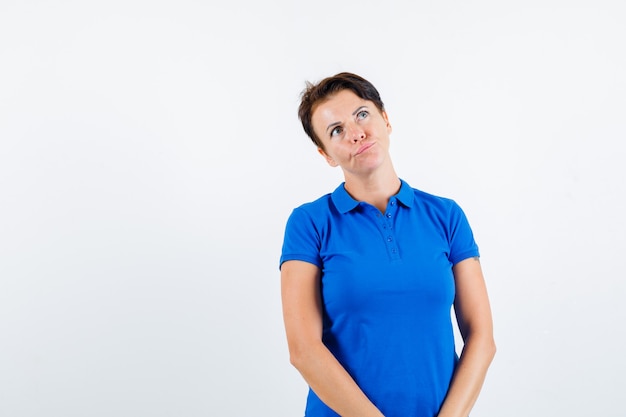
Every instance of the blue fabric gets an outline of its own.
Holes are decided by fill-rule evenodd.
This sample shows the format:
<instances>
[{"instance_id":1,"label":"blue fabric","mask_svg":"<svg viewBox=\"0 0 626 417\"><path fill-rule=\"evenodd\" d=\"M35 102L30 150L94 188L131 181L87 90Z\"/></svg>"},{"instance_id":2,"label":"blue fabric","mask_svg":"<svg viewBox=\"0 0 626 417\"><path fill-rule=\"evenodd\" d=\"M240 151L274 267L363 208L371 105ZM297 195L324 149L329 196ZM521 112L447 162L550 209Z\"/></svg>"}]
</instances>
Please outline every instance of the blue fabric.
<instances>
[{"instance_id":1,"label":"blue fabric","mask_svg":"<svg viewBox=\"0 0 626 417\"><path fill-rule=\"evenodd\" d=\"M458 359L455 352L451 310L455 294L452 266L465 259L480 255L469 224L461 208L452 200L431 195L412 188L403 180L399 192L390 199L385 214L367 203L355 201L341 185L332 193L297 208L293 211L287 223L280 262L299 260L317 265L322 271L321 283L324 310L323 325L323 342L352 376L365 393L386 417L432 417L436 415L445 397ZM310 390L307 401L306 417L338 416Z\"/></svg>"}]
</instances>

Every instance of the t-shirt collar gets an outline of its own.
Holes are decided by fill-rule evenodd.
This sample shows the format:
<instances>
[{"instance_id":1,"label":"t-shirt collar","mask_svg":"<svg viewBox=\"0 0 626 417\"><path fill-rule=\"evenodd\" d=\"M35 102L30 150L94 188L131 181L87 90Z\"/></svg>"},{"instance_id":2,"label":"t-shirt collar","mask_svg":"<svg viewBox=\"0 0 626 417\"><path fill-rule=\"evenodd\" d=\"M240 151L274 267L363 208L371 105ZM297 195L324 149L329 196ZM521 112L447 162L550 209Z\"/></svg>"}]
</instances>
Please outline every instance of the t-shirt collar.
<instances>
[{"instance_id":1,"label":"t-shirt collar","mask_svg":"<svg viewBox=\"0 0 626 417\"><path fill-rule=\"evenodd\" d=\"M403 205L409 208L413 206L415 195L413 190L408 183L401 179L401 185L400 189L395 196Z\"/></svg>"},{"instance_id":2,"label":"t-shirt collar","mask_svg":"<svg viewBox=\"0 0 626 417\"><path fill-rule=\"evenodd\" d=\"M360 202L351 197L345 189L345 182L337 187L331 195L332 200L334 204L341 213L344 214L354 209L359 205ZM413 205L413 199L414 195L410 186L404 180L400 179L401 183L400 189L394 197L405 206L410 207Z\"/></svg>"}]
</instances>

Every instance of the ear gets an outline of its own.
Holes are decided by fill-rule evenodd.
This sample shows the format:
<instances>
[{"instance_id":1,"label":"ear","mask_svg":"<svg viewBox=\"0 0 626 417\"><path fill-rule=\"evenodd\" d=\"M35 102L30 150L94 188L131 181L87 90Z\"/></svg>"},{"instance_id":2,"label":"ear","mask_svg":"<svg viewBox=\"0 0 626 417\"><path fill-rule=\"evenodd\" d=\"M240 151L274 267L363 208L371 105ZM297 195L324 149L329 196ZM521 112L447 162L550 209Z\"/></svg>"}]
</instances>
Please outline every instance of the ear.
<instances>
[{"instance_id":1,"label":"ear","mask_svg":"<svg viewBox=\"0 0 626 417\"><path fill-rule=\"evenodd\" d=\"M382 111L382 113L381 113L384 120L385 121L388 133L391 133L392 131L392 127L389 121L388 115L387 115L386 111Z\"/></svg>"},{"instance_id":2,"label":"ear","mask_svg":"<svg viewBox=\"0 0 626 417\"><path fill-rule=\"evenodd\" d=\"M318 153L322 156L331 167L337 167L338 165L331 156L328 155L322 148L318 148Z\"/></svg>"}]
</instances>

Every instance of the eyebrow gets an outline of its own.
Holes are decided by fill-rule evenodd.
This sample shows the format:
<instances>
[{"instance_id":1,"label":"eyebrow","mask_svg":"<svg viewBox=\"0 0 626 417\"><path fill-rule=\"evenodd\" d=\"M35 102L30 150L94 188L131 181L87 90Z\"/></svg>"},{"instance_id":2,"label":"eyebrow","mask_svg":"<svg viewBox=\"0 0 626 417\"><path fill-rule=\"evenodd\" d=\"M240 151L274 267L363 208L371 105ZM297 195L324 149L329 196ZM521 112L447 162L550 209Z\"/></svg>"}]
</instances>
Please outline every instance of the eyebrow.
<instances>
[{"instance_id":1,"label":"eyebrow","mask_svg":"<svg viewBox=\"0 0 626 417\"><path fill-rule=\"evenodd\" d=\"M364 105L356 109L352 114L352 116L356 115L358 113L362 110L364 109L368 109L368 107ZM332 123L327 126L326 132L333 127L337 126L341 124L341 122L336 122Z\"/></svg>"}]
</instances>

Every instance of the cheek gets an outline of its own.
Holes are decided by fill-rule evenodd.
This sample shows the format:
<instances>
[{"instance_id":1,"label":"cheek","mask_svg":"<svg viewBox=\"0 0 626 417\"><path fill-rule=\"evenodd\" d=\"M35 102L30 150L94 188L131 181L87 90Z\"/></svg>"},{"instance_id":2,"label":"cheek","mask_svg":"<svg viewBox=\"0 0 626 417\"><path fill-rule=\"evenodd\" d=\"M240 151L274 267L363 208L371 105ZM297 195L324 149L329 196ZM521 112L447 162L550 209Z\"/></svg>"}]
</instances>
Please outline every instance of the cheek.
<instances>
[{"instance_id":1,"label":"cheek","mask_svg":"<svg viewBox=\"0 0 626 417\"><path fill-rule=\"evenodd\" d=\"M325 150L326 149L318 148L318 152L327 162L329 164L332 166L334 163L334 158Z\"/></svg>"}]
</instances>

